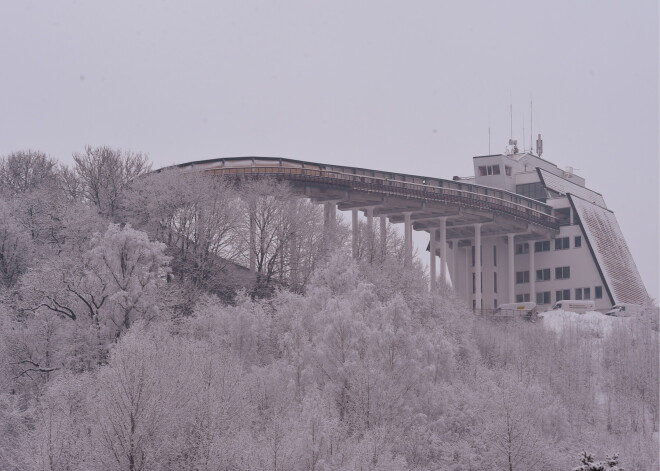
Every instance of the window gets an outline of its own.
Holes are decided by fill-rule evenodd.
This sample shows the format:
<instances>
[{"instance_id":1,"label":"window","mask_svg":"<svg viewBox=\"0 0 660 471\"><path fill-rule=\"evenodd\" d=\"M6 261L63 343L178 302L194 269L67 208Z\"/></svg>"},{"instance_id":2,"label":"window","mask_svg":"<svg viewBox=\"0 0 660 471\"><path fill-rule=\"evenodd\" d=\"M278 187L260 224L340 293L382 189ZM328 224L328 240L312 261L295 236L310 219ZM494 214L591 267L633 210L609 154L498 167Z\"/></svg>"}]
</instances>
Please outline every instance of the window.
<instances>
[{"instance_id":1,"label":"window","mask_svg":"<svg viewBox=\"0 0 660 471\"><path fill-rule=\"evenodd\" d=\"M541 252L550 251L550 242L549 240L547 241L539 241L535 242L535 252Z\"/></svg>"},{"instance_id":2,"label":"window","mask_svg":"<svg viewBox=\"0 0 660 471\"><path fill-rule=\"evenodd\" d=\"M529 271L523 271L519 272L516 272L516 284L530 283L529 282Z\"/></svg>"},{"instance_id":3,"label":"window","mask_svg":"<svg viewBox=\"0 0 660 471\"><path fill-rule=\"evenodd\" d=\"M476 251L474 244L471 248L472 265L474 268L475 264L475 249Z\"/></svg>"},{"instance_id":4,"label":"window","mask_svg":"<svg viewBox=\"0 0 660 471\"><path fill-rule=\"evenodd\" d=\"M566 226L571 224L570 219L570 208L559 208L554 210L554 215L559 221L560 226Z\"/></svg>"},{"instance_id":5,"label":"window","mask_svg":"<svg viewBox=\"0 0 660 471\"><path fill-rule=\"evenodd\" d=\"M536 293L536 302L538 305L545 304L550 304L551 302L551 295L550 291L545 291L547 292L542 292Z\"/></svg>"},{"instance_id":6,"label":"window","mask_svg":"<svg viewBox=\"0 0 660 471\"><path fill-rule=\"evenodd\" d=\"M497 285L497 272L494 272L493 275L493 282L494 291L492 292L496 293L498 292Z\"/></svg>"},{"instance_id":7,"label":"window","mask_svg":"<svg viewBox=\"0 0 660 471\"><path fill-rule=\"evenodd\" d=\"M506 176L511 176L512 174L512 167L508 166L505 166L505 172Z\"/></svg>"},{"instance_id":8,"label":"window","mask_svg":"<svg viewBox=\"0 0 660 471\"><path fill-rule=\"evenodd\" d=\"M472 273L472 293L475 294L476 292L476 273Z\"/></svg>"},{"instance_id":9,"label":"window","mask_svg":"<svg viewBox=\"0 0 660 471\"><path fill-rule=\"evenodd\" d=\"M564 290L557 290L556 293L556 301L569 300L570 298L570 291L571 290L568 289Z\"/></svg>"},{"instance_id":10,"label":"window","mask_svg":"<svg viewBox=\"0 0 660 471\"><path fill-rule=\"evenodd\" d=\"M575 291L575 299L578 300L589 300L591 299L591 295L590 288L576 288Z\"/></svg>"},{"instance_id":11,"label":"window","mask_svg":"<svg viewBox=\"0 0 660 471\"><path fill-rule=\"evenodd\" d=\"M570 238L568 237L562 237L564 238L559 238L555 239L555 250L562 250L569 249L570 247Z\"/></svg>"},{"instance_id":12,"label":"window","mask_svg":"<svg viewBox=\"0 0 660 471\"><path fill-rule=\"evenodd\" d=\"M497 299L494 299L494 309L497 309L498 305Z\"/></svg>"},{"instance_id":13,"label":"window","mask_svg":"<svg viewBox=\"0 0 660 471\"><path fill-rule=\"evenodd\" d=\"M500 166L498 163L497 165L481 166L479 166L479 175L481 176L494 175L499 175L500 173Z\"/></svg>"},{"instance_id":14,"label":"window","mask_svg":"<svg viewBox=\"0 0 660 471\"><path fill-rule=\"evenodd\" d=\"M497 248L494 244L493 247L493 266L497 267Z\"/></svg>"},{"instance_id":15,"label":"window","mask_svg":"<svg viewBox=\"0 0 660 471\"><path fill-rule=\"evenodd\" d=\"M574 247L577 248L581 247L581 236L575 236L574 241Z\"/></svg>"},{"instance_id":16,"label":"window","mask_svg":"<svg viewBox=\"0 0 660 471\"><path fill-rule=\"evenodd\" d=\"M569 265L564 267L556 267L555 270L555 279L569 279L570 277L570 269Z\"/></svg>"},{"instance_id":17,"label":"window","mask_svg":"<svg viewBox=\"0 0 660 471\"><path fill-rule=\"evenodd\" d=\"M596 286L595 289L595 299L602 299L602 286Z\"/></svg>"},{"instance_id":18,"label":"window","mask_svg":"<svg viewBox=\"0 0 660 471\"><path fill-rule=\"evenodd\" d=\"M526 294L522 294L516 295L516 301L517 303L522 302L528 302L530 301L530 297L529 293L524 293Z\"/></svg>"},{"instance_id":19,"label":"window","mask_svg":"<svg viewBox=\"0 0 660 471\"><path fill-rule=\"evenodd\" d=\"M551 279L551 271L548 267L547 269L544 269L536 270L536 281L547 281Z\"/></svg>"},{"instance_id":20,"label":"window","mask_svg":"<svg viewBox=\"0 0 660 471\"><path fill-rule=\"evenodd\" d=\"M515 253L518 254L525 254L529 253L529 244L527 243L522 243L520 244L516 244L515 249Z\"/></svg>"},{"instance_id":21,"label":"window","mask_svg":"<svg viewBox=\"0 0 660 471\"><path fill-rule=\"evenodd\" d=\"M539 200L546 200L547 196L544 186L541 182L536 182L530 183L516 185L516 193L520 195Z\"/></svg>"}]
</instances>

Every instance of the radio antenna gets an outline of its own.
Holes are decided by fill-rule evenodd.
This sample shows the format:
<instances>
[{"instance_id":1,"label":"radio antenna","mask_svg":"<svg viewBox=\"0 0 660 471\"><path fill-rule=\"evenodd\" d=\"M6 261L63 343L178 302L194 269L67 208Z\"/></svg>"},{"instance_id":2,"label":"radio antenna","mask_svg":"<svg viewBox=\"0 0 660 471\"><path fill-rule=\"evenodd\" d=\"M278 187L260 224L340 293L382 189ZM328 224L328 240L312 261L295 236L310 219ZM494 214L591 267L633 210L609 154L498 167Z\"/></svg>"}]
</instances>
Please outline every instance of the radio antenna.
<instances>
[{"instance_id":1,"label":"radio antenna","mask_svg":"<svg viewBox=\"0 0 660 471\"><path fill-rule=\"evenodd\" d=\"M512 130L513 127L512 122L512 93L510 90L510 139L514 138L513 137Z\"/></svg>"},{"instance_id":2,"label":"radio antenna","mask_svg":"<svg viewBox=\"0 0 660 471\"><path fill-rule=\"evenodd\" d=\"M524 123L525 119L524 114L523 112L522 123L523 123L522 130L523 137L522 144L523 152L525 152L525 148L524 148L526 140L525 127Z\"/></svg>"},{"instance_id":3,"label":"radio antenna","mask_svg":"<svg viewBox=\"0 0 660 471\"><path fill-rule=\"evenodd\" d=\"M532 152L533 148L533 102L532 95L530 92L530 152Z\"/></svg>"},{"instance_id":4,"label":"radio antenna","mask_svg":"<svg viewBox=\"0 0 660 471\"><path fill-rule=\"evenodd\" d=\"M488 155L491 155L491 126L490 113L488 116Z\"/></svg>"}]
</instances>

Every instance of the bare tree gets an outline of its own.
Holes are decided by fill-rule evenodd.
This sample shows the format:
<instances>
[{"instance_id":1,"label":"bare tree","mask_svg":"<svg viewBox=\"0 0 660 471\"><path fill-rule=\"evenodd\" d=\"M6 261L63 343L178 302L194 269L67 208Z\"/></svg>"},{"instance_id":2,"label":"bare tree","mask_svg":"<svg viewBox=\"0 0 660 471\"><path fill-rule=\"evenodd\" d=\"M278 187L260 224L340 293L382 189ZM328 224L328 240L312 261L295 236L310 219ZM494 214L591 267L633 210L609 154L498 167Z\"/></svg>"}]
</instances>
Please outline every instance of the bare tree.
<instances>
[{"instance_id":1,"label":"bare tree","mask_svg":"<svg viewBox=\"0 0 660 471\"><path fill-rule=\"evenodd\" d=\"M45 184L50 184L54 182L56 177L55 169L56 165L56 161L43 153L38 151L27 150L15 152L5 157L0 160L0 185L5 192L11 195L25 193Z\"/></svg>"},{"instance_id":2,"label":"bare tree","mask_svg":"<svg viewBox=\"0 0 660 471\"><path fill-rule=\"evenodd\" d=\"M96 206L101 213L109 217L114 217L119 209L122 193L130 182L135 178L150 171L151 166L146 155L107 147L96 147L86 146L84 153L74 153L73 157L75 164L75 173L81 188L81 195L87 200Z\"/></svg>"},{"instance_id":3,"label":"bare tree","mask_svg":"<svg viewBox=\"0 0 660 471\"><path fill-rule=\"evenodd\" d=\"M241 210L234 187L224 179L200 173L185 173L175 170L151 174L135 181L126 195L124 207L125 218L168 246L168 252L172 257L172 273L175 279L186 284L194 290L204 289L220 294L233 280L240 248L237 229L241 215Z\"/></svg>"},{"instance_id":4,"label":"bare tree","mask_svg":"<svg viewBox=\"0 0 660 471\"><path fill-rule=\"evenodd\" d=\"M269 180L256 180L242 183L239 190L244 218L239 230L244 264L253 268L257 272L260 287L267 287L276 281L283 284L291 284L298 289L305 284L320 257L326 253L324 243L322 216L318 207L308 202L298 200L287 184Z\"/></svg>"}]
</instances>

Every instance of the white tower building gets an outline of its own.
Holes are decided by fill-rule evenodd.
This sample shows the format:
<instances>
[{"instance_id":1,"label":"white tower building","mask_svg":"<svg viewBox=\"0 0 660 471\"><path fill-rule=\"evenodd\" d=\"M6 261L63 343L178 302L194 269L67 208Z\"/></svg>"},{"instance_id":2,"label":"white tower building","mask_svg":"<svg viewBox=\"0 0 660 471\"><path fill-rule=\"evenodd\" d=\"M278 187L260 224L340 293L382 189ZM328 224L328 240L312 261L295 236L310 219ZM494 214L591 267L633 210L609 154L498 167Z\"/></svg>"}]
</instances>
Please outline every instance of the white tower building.
<instances>
[{"instance_id":1,"label":"white tower building","mask_svg":"<svg viewBox=\"0 0 660 471\"><path fill-rule=\"evenodd\" d=\"M543 202L554 208L554 214L560 221L560 231L553 239L524 241L524 238L498 237L482 241L481 260L481 308L496 307L499 303L529 301L536 302L541 309L549 309L554 302L565 299L594 300L598 310L605 310L618 303L644 304L650 299L613 213L608 210L602 195L586 187L584 178L575 174L572 168L562 170L552 163L530 153L513 153L497 155L477 156L473 158L475 177L467 179L477 184L510 191ZM511 277L503 276L498 279L497 274L504 264L506 273L511 270L507 245L515 242L513 287L509 286ZM460 253L470 258L469 251L458 251L456 265L474 272L474 260L460 260ZM476 288L475 284L467 291L469 303L475 307ZM464 277L463 269L454 274ZM474 274L466 279L478 279Z\"/></svg>"}]
</instances>

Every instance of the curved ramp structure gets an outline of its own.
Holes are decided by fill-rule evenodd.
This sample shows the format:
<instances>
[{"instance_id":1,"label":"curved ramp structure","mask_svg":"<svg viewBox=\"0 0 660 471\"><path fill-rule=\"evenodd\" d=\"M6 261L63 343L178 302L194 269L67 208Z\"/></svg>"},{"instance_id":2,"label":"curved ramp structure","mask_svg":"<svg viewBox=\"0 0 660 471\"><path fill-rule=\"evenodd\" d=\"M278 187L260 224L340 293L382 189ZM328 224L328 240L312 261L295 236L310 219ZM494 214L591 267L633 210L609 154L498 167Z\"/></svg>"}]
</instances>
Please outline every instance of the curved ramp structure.
<instances>
[{"instance_id":1,"label":"curved ramp structure","mask_svg":"<svg viewBox=\"0 0 660 471\"><path fill-rule=\"evenodd\" d=\"M237 178L251 178L268 177L289 181L298 193L319 202L334 201L340 210L374 208L374 216L386 215L398 223L397 216L402 217L404 212L412 211L415 230L427 230L422 220L444 216L451 216L453 221L446 226L449 231L470 221L502 226L492 229L506 232L510 223L517 231L522 228L545 235L559 230L558 219L552 215L552 207L538 201L508 191L476 184L430 177L402 174L354 167L338 166L281 158L259 157L232 157L198 161L177 165L178 168ZM456 230L451 235L460 235Z\"/></svg>"},{"instance_id":2,"label":"curved ramp structure","mask_svg":"<svg viewBox=\"0 0 660 471\"><path fill-rule=\"evenodd\" d=\"M325 222L330 231L336 220L336 209L352 212L353 256L358 257L358 215L361 210L366 217L367 231L374 232L373 217L380 217L380 241L386 241L386 223L404 223L406 264L412 261L412 230L429 232L431 289L450 280L454 289L475 309L491 309L508 302L536 302L541 310L550 308L554 302L567 299L594 299L599 310L609 309L613 303L622 301L641 304L648 301L648 296L620 232L613 229L606 233L598 233L606 212L608 227L617 229L614 216L607 211L602 195L585 187L585 179L568 170L562 171L556 165L530 153L474 156L475 177L447 179L273 157L234 157L195 161L169 167L189 172L202 172L234 179L271 178L289 182L295 194L324 205ZM608 241L613 238L621 248L614 257L607 254ZM440 277L436 277L436 256L440 256ZM580 201L598 209L596 217ZM634 288L626 288L633 280Z\"/></svg>"}]
</instances>

